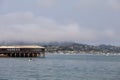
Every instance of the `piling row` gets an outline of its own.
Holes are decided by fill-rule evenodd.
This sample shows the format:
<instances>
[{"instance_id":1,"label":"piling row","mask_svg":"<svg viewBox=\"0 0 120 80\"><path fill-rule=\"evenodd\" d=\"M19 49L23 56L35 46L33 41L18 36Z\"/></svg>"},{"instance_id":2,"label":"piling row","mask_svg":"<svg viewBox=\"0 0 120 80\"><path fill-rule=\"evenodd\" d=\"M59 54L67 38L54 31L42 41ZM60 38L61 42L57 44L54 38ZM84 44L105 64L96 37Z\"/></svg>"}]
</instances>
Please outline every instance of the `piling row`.
<instances>
[{"instance_id":1,"label":"piling row","mask_svg":"<svg viewBox=\"0 0 120 80\"><path fill-rule=\"evenodd\" d=\"M43 53L10 53L5 55L9 56L7 57L45 57L45 54Z\"/></svg>"},{"instance_id":2,"label":"piling row","mask_svg":"<svg viewBox=\"0 0 120 80\"><path fill-rule=\"evenodd\" d=\"M0 46L0 57L45 57L45 48L41 46L33 45L35 46L31 45L26 45L28 46L24 45L20 45L22 46Z\"/></svg>"}]
</instances>

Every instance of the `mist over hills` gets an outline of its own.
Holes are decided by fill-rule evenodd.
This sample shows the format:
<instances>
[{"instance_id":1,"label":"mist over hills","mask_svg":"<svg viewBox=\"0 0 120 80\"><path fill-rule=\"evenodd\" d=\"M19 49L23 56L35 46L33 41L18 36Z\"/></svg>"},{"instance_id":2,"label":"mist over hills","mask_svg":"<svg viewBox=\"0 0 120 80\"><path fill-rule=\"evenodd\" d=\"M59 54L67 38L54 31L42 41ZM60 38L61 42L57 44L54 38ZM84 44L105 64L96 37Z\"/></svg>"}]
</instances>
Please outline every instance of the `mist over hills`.
<instances>
[{"instance_id":1,"label":"mist over hills","mask_svg":"<svg viewBox=\"0 0 120 80\"><path fill-rule=\"evenodd\" d=\"M79 53L83 52L90 53L120 53L120 46L107 45L103 44L99 45L94 45L84 44L73 42L24 42L20 41L8 42L2 41L4 42L0 42L0 45L37 45L44 46L46 48L46 52L52 52L50 53L58 52L62 52L66 53L70 52L75 53Z\"/></svg>"}]
</instances>

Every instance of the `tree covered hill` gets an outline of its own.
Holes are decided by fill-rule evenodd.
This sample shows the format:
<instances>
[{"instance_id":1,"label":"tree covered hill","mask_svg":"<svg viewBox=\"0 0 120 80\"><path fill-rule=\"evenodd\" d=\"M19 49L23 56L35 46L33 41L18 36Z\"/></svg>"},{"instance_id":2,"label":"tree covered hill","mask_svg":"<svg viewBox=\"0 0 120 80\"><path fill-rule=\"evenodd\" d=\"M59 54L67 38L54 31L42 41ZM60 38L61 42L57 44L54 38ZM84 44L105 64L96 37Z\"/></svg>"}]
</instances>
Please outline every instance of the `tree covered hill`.
<instances>
[{"instance_id":1,"label":"tree covered hill","mask_svg":"<svg viewBox=\"0 0 120 80\"><path fill-rule=\"evenodd\" d=\"M20 42L16 41L13 41L15 42L0 42L0 45L37 45L44 46L46 48L46 52L73 52L78 53L82 52L93 53L120 53L120 46L106 45L105 44L99 45L93 45L83 44L72 42L24 42L18 41Z\"/></svg>"}]
</instances>

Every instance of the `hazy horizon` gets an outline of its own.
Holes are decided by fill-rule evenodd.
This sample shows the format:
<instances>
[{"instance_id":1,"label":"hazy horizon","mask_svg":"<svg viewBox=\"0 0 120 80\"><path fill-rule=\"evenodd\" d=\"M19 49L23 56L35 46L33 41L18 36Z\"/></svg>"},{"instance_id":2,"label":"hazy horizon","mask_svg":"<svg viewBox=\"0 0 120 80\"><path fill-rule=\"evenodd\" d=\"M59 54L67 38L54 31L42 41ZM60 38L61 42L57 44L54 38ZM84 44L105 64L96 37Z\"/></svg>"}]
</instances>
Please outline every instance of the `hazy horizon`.
<instances>
[{"instance_id":1,"label":"hazy horizon","mask_svg":"<svg viewBox=\"0 0 120 80\"><path fill-rule=\"evenodd\" d=\"M120 36L119 38L120 30L120 0L0 0L0 42L5 41L23 41L44 42L44 41L48 42L59 41L59 42L63 41L68 41L84 43L91 44L105 44L120 45Z\"/></svg>"}]
</instances>

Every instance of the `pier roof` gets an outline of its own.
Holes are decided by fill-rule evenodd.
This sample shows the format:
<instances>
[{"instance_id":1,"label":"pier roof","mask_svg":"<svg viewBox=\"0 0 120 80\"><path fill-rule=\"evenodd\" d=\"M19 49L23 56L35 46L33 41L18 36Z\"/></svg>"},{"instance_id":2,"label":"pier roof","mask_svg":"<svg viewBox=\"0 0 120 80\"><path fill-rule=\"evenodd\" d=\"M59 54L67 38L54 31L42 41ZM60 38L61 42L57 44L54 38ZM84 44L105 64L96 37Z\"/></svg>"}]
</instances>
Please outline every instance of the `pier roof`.
<instances>
[{"instance_id":1,"label":"pier roof","mask_svg":"<svg viewBox=\"0 0 120 80\"><path fill-rule=\"evenodd\" d=\"M21 45L17 46L0 46L0 48L45 48L45 47L34 45Z\"/></svg>"}]
</instances>

